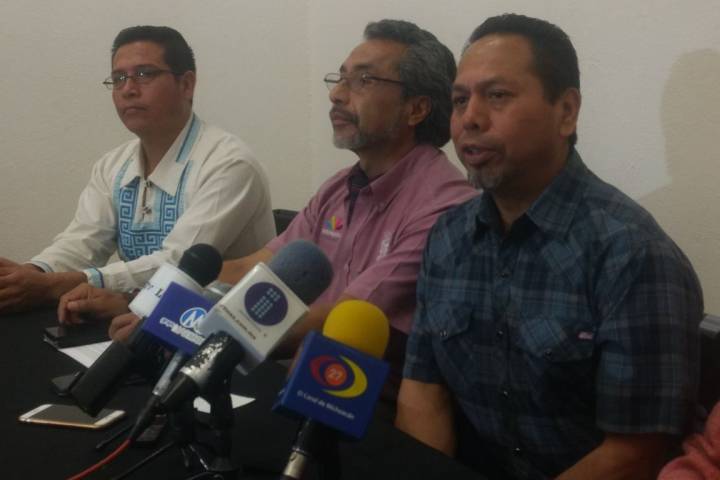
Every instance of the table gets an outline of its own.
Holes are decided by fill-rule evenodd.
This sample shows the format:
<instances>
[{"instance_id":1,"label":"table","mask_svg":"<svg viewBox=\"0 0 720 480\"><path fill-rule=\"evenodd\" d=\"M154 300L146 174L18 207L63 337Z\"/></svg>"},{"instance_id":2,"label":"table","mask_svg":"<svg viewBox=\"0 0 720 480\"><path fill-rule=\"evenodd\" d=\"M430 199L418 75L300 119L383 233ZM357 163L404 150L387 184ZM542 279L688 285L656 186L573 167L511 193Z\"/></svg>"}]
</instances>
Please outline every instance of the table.
<instances>
[{"instance_id":1,"label":"table","mask_svg":"<svg viewBox=\"0 0 720 480\"><path fill-rule=\"evenodd\" d=\"M17 416L43 403L72 403L69 399L59 398L52 390L50 379L80 369L76 362L42 341L44 327L56 324L55 311L39 311L0 317L3 335L0 357L2 396L0 418L0 479L39 479L66 478L103 459L112 449L97 452L92 448L116 427L100 431L78 430L19 423ZM248 376L235 375L232 392L256 398L255 402L235 410L235 427L233 431L233 456L244 468L244 478L277 478L287 460L297 427L297 422L274 413L270 410L276 394L284 381L285 369L274 362L267 362ZM407 436L386 422L376 419L370 426L364 439L357 442L342 442L340 448L344 479L382 479L479 478L478 474ZM179 449L173 448L129 478L184 479L190 476L183 466ZM127 410L131 422L147 398L150 386L123 387L107 406ZM124 471L153 450L146 448L131 448L104 469L92 475L88 479L110 478Z\"/></svg>"}]
</instances>

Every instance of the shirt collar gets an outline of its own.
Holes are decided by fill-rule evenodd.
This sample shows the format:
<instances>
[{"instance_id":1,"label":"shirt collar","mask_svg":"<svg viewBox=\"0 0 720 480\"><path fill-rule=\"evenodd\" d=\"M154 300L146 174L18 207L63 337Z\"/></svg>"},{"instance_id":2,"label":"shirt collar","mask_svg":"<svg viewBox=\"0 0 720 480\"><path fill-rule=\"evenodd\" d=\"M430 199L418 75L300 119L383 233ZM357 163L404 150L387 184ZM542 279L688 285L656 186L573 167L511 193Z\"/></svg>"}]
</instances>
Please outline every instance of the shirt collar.
<instances>
[{"instance_id":1,"label":"shirt collar","mask_svg":"<svg viewBox=\"0 0 720 480\"><path fill-rule=\"evenodd\" d=\"M472 201L476 203L475 211L475 215L468 216L468 223L467 227L469 231L474 231L477 227L488 228L499 231L500 229L500 218L499 213L492 197L486 190L481 195Z\"/></svg>"},{"instance_id":2,"label":"shirt collar","mask_svg":"<svg viewBox=\"0 0 720 480\"><path fill-rule=\"evenodd\" d=\"M412 170L419 159L426 156L429 157L435 156L440 151L435 147L428 144L421 144L416 146L398 161L386 172L380 176L371 180L367 187L372 193L373 199L382 208L388 205L404 186L404 180L410 175ZM352 174L353 168L348 172L348 177Z\"/></svg>"},{"instance_id":3,"label":"shirt collar","mask_svg":"<svg viewBox=\"0 0 720 480\"><path fill-rule=\"evenodd\" d=\"M354 186L359 185L365 186L369 185L370 181L366 174L357 162L350 170L348 174L347 179L348 189L351 191Z\"/></svg>"},{"instance_id":4,"label":"shirt collar","mask_svg":"<svg viewBox=\"0 0 720 480\"><path fill-rule=\"evenodd\" d=\"M568 159L563 169L526 212L527 217L540 229L549 234L564 235L568 229L586 189L586 177L588 170L577 151L572 147Z\"/></svg>"},{"instance_id":5,"label":"shirt collar","mask_svg":"<svg viewBox=\"0 0 720 480\"><path fill-rule=\"evenodd\" d=\"M585 191L586 183L584 177L588 171L580 156L572 147L565 165L561 171L530 207L523 216L527 218L541 230L549 234L563 235L569 227ZM467 226L474 231L475 225L498 230L500 229L500 216L491 194L484 192L478 201L475 217L468 219L474 224Z\"/></svg>"},{"instance_id":6,"label":"shirt collar","mask_svg":"<svg viewBox=\"0 0 720 480\"><path fill-rule=\"evenodd\" d=\"M187 163L191 152L198 137L202 123L195 114L192 114L185 125L159 163L147 180L154 184L171 196L175 196L179 185L180 179ZM138 177L143 178L140 141L138 141L132 154L130 164L126 170L120 185L125 186Z\"/></svg>"}]
</instances>

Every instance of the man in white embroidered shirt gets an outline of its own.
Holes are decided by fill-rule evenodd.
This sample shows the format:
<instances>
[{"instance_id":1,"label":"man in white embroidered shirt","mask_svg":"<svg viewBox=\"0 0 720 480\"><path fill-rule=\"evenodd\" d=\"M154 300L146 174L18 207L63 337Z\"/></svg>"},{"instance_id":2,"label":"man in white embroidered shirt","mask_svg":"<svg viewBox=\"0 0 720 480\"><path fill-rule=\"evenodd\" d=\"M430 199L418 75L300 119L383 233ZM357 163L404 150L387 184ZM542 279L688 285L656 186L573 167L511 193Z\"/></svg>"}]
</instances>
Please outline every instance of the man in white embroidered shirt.
<instances>
[{"instance_id":1,"label":"man in white embroidered shirt","mask_svg":"<svg viewBox=\"0 0 720 480\"><path fill-rule=\"evenodd\" d=\"M112 72L104 83L110 90L117 113L126 128L139 137L109 152L94 165L89 183L81 194L74 218L64 232L57 236L52 244L29 262L21 265L0 257L0 313L27 309L56 302L61 295L84 282L118 291L127 291L142 286L161 264L169 260L176 261L187 247L200 242L214 245L226 258L237 258L256 251L275 235L267 179L248 148L236 137L203 122L191 111L196 77L193 52L181 35L169 27L139 26L121 30L112 46ZM106 264L116 251L121 261Z\"/></svg>"}]
</instances>

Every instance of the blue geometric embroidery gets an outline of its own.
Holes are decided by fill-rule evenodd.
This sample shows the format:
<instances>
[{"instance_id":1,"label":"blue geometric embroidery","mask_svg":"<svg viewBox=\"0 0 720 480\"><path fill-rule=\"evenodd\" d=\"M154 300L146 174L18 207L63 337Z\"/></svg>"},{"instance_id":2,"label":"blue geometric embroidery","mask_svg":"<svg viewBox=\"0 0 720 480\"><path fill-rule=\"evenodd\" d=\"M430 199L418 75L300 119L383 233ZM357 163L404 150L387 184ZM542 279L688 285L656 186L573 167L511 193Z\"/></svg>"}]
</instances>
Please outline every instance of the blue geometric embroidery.
<instances>
[{"instance_id":1,"label":"blue geometric embroidery","mask_svg":"<svg viewBox=\"0 0 720 480\"><path fill-rule=\"evenodd\" d=\"M99 288L104 288L104 281L103 277L102 272L96 268L90 268L83 271L88 277L88 282L89 284Z\"/></svg>"},{"instance_id":2,"label":"blue geometric embroidery","mask_svg":"<svg viewBox=\"0 0 720 480\"><path fill-rule=\"evenodd\" d=\"M188 162L184 168L177 191L175 196L170 195L155 186L155 198L150 221L139 223L134 223L134 216L140 196L140 178L136 177L128 184L117 191L116 207L118 218L118 254L123 261L128 261L136 259L142 256L151 254L160 249L164 240L173 228L184 210L184 194L186 181L192 162Z\"/></svg>"},{"instance_id":3,"label":"blue geometric embroidery","mask_svg":"<svg viewBox=\"0 0 720 480\"><path fill-rule=\"evenodd\" d=\"M130 157L121 168L115 179L113 191L113 204L116 208L118 221L117 243L119 257L124 261L134 260L142 256L151 254L161 249L163 241L172 230L184 210L184 196L186 181L193 162L188 161L183 169L175 197L154 186L155 192L151 218L143 223L135 223L134 218L138 200L140 187L140 177L136 177L124 187L119 186L133 157ZM194 113L190 127L184 139L175 161L179 163L185 162L197 138L199 131L199 124Z\"/></svg>"}]
</instances>

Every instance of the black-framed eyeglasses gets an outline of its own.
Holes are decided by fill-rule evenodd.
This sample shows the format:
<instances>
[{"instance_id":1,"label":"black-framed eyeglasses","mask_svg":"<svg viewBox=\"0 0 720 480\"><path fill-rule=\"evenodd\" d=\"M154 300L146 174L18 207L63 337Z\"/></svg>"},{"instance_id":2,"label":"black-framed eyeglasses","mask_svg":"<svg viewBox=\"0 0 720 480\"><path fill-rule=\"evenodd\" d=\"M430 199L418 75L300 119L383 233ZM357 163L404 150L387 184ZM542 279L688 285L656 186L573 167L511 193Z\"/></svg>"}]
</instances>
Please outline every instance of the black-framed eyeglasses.
<instances>
[{"instance_id":1,"label":"black-framed eyeglasses","mask_svg":"<svg viewBox=\"0 0 720 480\"><path fill-rule=\"evenodd\" d=\"M147 84L160 75L168 73L174 75L178 75L174 72L166 69L144 68L137 70L134 74L123 72L118 72L111 75L101 83L109 89L119 89L123 87L127 81L127 80L132 78L137 84Z\"/></svg>"},{"instance_id":2,"label":"black-framed eyeglasses","mask_svg":"<svg viewBox=\"0 0 720 480\"><path fill-rule=\"evenodd\" d=\"M329 90L333 89L337 85L344 81L351 91L361 91L363 88L376 82L382 82L404 86L404 82L397 80L384 78L371 75L368 73L353 74L329 73L325 75L323 80Z\"/></svg>"}]
</instances>

